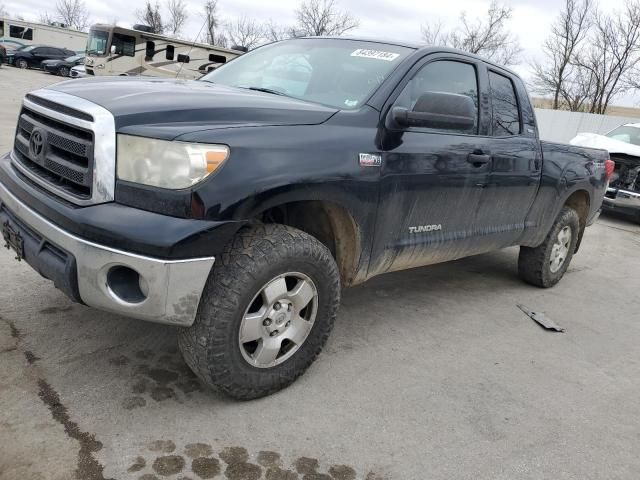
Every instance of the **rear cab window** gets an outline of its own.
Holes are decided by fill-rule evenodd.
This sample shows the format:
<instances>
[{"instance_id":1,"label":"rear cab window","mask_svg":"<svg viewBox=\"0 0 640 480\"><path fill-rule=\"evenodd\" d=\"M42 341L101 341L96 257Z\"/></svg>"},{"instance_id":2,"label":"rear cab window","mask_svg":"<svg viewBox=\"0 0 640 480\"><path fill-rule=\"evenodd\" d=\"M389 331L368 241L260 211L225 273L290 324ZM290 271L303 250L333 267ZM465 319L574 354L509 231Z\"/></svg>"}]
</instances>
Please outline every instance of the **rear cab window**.
<instances>
[{"instance_id":1,"label":"rear cab window","mask_svg":"<svg viewBox=\"0 0 640 480\"><path fill-rule=\"evenodd\" d=\"M490 70L489 75L490 94L492 103L492 128L493 136L511 136L520 135L522 131L522 124L518 99L513 81L509 77Z\"/></svg>"}]
</instances>

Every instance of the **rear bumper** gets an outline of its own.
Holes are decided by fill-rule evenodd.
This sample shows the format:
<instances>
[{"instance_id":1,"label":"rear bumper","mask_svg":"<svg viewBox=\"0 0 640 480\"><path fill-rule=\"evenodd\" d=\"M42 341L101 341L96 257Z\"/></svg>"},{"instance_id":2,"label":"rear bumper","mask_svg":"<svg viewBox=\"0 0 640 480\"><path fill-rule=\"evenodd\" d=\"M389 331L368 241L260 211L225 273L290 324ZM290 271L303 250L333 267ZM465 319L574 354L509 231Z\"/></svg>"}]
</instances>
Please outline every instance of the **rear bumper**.
<instances>
[{"instance_id":1,"label":"rear bumper","mask_svg":"<svg viewBox=\"0 0 640 480\"><path fill-rule=\"evenodd\" d=\"M635 192L613 188L609 188L604 198L603 207L612 210L623 210L631 213L635 212L640 214L640 192Z\"/></svg>"},{"instance_id":2,"label":"rear bumper","mask_svg":"<svg viewBox=\"0 0 640 480\"><path fill-rule=\"evenodd\" d=\"M11 193L4 185L0 182L0 225L9 225L13 231L18 232L24 241L24 259L37 271L51 280L71 298L92 307L130 317L161 323L188 326L193 323L204 286L214 263L214 257L173 260L154 258L101 245L78 237L62 229L37 213Z\"/></svg>"}]
</instances>

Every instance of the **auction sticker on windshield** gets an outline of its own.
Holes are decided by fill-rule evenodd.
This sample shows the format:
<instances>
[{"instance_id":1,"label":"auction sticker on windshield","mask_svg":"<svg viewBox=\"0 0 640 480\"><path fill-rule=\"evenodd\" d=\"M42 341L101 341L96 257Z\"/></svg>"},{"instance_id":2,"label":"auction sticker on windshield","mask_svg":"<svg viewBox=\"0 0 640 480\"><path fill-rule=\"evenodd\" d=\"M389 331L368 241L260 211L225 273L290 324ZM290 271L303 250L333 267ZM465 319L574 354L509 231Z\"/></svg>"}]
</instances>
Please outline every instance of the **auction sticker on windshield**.
<instances>
[{"instance_id":1,"label":"auction sticker on windshield","mask_svg":"<svg viewBox=\"0 0 640 480\"><path fill-rule=\"evenodd\" d=\"M399 54L390 52L366 49L359 49L352 52L351 56L354 57L370 58L375 59L387 61L393 61L399 57Z\"/></svg>"}]
</instances>

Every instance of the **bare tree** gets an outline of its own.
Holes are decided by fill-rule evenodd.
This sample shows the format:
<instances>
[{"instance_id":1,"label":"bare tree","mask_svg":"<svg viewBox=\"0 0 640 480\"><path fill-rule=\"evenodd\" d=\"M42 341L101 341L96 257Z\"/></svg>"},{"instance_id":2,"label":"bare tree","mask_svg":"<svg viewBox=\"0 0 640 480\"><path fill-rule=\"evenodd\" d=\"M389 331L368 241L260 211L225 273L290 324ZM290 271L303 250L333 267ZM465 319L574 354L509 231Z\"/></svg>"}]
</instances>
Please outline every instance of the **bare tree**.
<instances>
[{"instance_id":1,"label":"bare tree","mask_svg":"<svg viewBox=\"0 0 640 480\"><path fill-rule=\"evenodd\" d=\"M45 11L39 15L39 22L43 24L50 25L56 20L54 18L49 12Z\"/></svg>"},{"instance_id":2,"label":"bare tree","mask_svg":"<svg viewBox=\"0 0 640 480\"><path fill-rule=\"evenodd\" d=\"M205 30L203 37L203 42L211 45L215 45L223 47L227 47L229 42L227 36L222 31L221 26L222 22L218 7L218 0L207 0L204 6Z\"/></svg>"},{"instance_id":3,"label":"bare tree","mask_svg":"<svg viewBox=\"0 0 640 480\"><path fill-rule=\"evenodd\" d=\"M507 28L507 24L512 16L512 8L501 5L494 0L490 5L485 18L470 20L464 11L460 16L460 25L451 31L445 31L440 22L433 24L422 25L422 33L424 42L431 45L439 45L448 46L483 56L489 59L505 65L513 65L517 63L522 50L517 39Z\"/></svg>"},{"instance_id":4,"label":"bare tree","mask_svg":"<svg viewBox=\"0 0 640 480\"><path fill-rule=\"evenodd\" d=\"M607 15L598 12L594 14L594 25L593 32L589 39L589 48L585 48L577 54L575 63L591 80L592 90L589 101L589 111L593 113L604 114L613 99L629 88L628 78L640 62L640 0L627 0L623 11Z\"/></svg>"},{"instance_id":5,"label":"bare tree","mask_svg":"<svg viewBox=\"0 0 640 480\"><path fill-rule=\"evenodd\" d=\"M147 0L144 8L136 11L136 19L151 28L152 33L160 34L164 33L165 26L163 22L158 1L156 1L155 5L151 3L151 0Z\"/></svg>"},{"instance_id":6,"label":"bare tree","mask_svg":"<svg viewBox=\"0 0 640 480\"><path fill-rule=\"evenodd\" d=\"M296 11L297 24L294 28L295 32L295 36L339 36L359 26L359 21L349 13L338 9L335 0L304 0Z\"/></svg>"},{"instance_id":7,"label":"bare tree","mask_svg":"<svg viewBox=\"0 0 640 480\"><path fill-rule=\"evenodd\" d=\"M265 28L255 20L242 16L226 24L226 33L228 37L230 45L243 47L249 50L259 45L265 40L266 36Z\"/></svg>"},{"instance_id":8,"label":"bare tree","mask_svg":"<svg viewBox=\"0 0 640 480\"><path fill-rule=\"evenodd\" d=\"M85 31L89 25L89 14L85 2L82 0L59 0L56 5L56 12L57 16L64 25L81 31Z\"/></svg>"},{"instance_id":9,"label":"bare tree","mask_svg":"<svg viewBox=\"0 0 640 480\"><path fill-rule=\"evenodd\" d=\"M167 0L166 4L168 15L168 20L165 26L166 32L173 36L178 36L188 17L186 6L183 0Z\"/></svg>"},{"instance_id":10,"label":"bare tree","mask_svg":"<svg viewBox=\"0 0 640 480\"><path fill-rule=\"evenodd\" d=\"M9 17L8 12L4 3L0 3L0 17Z\"/></svg>"},{"instance_id":11,"label":"bare tree","mask_svg":"<svg viewBox=\"0 0 640 480\"><path fill-rule=\"evenodd\" d=\"M278 41L286 39L291 37L291 27L286 27L282 25L269 20L266 24L264 28L264 35L266 40L271 41Z\"/></svg>"},{"instance_id":12,"label":"bare tree","mask_svg":"<svg viewBox=\"0 0 640 480\"><path fill-rule=\"evenodd\" d=\"M531 65L535 75L534 90L538 93L545 95L549 94L553 96L553 108L558 110L563 102L567 106L571 104L576 105L575 96L581 97L589 94L584 90L585 84L584 72L580 72L575 65L575 57L579 48L583 46L592 24L591 20L594 6L592 0L565 0L565 5L551 27L551 33L543 45L545 59L543 63L535 62ZM582 101L576 103L582 107Z\"/></svg>"}]
</instances>

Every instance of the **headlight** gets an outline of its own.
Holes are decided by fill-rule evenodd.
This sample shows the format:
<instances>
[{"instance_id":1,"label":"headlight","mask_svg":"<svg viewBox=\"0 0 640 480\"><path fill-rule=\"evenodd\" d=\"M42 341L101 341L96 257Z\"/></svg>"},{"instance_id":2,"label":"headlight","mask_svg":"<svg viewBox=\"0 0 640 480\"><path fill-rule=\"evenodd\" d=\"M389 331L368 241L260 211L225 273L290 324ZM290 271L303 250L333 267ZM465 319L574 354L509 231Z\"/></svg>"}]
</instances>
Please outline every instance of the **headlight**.
<instances>
[{"instance_id":1,"label":"headlight","mask_svg":"<svg viewBox=\"0 0 640 480\"><path fill-rule=\"evenodd\" d=\"M196 144L173 141L166 141L126 135L117 135L117 174L119 179L146 185L170 189L178 189L187 188L201 181L221 167L229 155L229 149L226 145Z\"/></svg>"}]
</instances>

